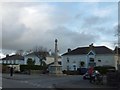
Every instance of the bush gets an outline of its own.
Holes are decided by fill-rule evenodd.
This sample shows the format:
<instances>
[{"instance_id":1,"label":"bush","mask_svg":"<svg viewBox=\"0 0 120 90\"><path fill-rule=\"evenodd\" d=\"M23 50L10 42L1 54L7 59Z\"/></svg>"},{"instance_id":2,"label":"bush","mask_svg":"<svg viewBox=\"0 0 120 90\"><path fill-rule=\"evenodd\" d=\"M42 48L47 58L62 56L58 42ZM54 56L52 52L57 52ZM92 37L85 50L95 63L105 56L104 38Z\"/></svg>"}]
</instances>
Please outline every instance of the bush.
<instances>
[{"instance_id":1,"label":"bush","mask_svg":"<svg viewBox=\"0 0 120 90\"><path fill-rule=\"evenodd\" d=\"M38 65L20 65L20 71L29 70L41 70L45 69L45 67ZM47 67L46 66L46 68L47 68Z\"/></svg>"},{"instance_id":2,"label":"bush","mask_svg":"<svg viewBox=\"0 0 120 90\"><path fill-rule=\"evenodd\" d=\"M8 66L6 65L2 65L2 73L8 72L9 70Z\"/></svg>"},{"instance_id":3,"label":"bush","mask_svg":"<svg viewBox=\"0 0 120 90\"><path fill-rule=\"evenodd\" d=\"M97 66L93 68L96 70L97 70L102 74L107 74L108 70L112 69L115 70L115 67L111 66Z\"/></svg>"}]
</instances>

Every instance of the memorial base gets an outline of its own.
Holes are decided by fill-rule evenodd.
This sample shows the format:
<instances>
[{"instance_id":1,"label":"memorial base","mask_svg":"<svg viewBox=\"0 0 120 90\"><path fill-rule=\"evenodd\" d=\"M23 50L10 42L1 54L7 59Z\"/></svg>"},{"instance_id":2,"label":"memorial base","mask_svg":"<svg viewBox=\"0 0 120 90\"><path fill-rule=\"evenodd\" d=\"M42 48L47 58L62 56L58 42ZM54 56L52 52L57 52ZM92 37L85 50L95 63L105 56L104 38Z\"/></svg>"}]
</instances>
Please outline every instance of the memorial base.
<instances>
[{"instance_id":1,"label":"memorial base","mask_svg":"<svg viewBox=\"0 0 120 90\"><path fill-rule=\"evenodd\" d=\"M54 75L58 76L63 75L62 70L62 66L61 65L57 65L53 64L55 65L51 65L49 69L49 73L50 75Z\"/></svg>"}]
</instances>

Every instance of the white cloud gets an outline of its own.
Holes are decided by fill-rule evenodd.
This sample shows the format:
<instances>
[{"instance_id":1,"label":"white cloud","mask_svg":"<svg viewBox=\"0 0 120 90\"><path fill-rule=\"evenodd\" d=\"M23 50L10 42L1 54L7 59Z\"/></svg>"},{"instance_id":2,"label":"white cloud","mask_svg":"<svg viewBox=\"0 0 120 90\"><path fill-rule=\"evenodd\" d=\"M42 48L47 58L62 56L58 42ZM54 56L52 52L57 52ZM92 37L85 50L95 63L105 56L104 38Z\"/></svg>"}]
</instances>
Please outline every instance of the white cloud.
<instances>
[{"instance_id":1,"label":"white cloud","mask_svg":"<svg viewBox=\"0 0 120 90\"><path fill-rule=\"evenodd\" d=\"M53 13L54 9L54 8L51 4L51 6L47 4L41 4L37 6L35 6L25 7L21 9L20 14L19 21L25 25L27 27L31 29L35 29L39 28L39 30L44 30L42 29L46 30L44 29L50 29L53 24L51 18L51 14Z\"/></svg>"},{"instance_id":2,"label":"white cloud","mask_svg":"<svg viewBox=\"0 0 120 90\"><path fill-rule=\"evenodd\" d=\"M5 57L5 55L1 53L0 54L0 59Z\"/></svg>"},{"instance_id":3,"label":"white cloud","mask_svg":"<svg viewBox=\"0 0 120 90\"><path fill-rule=\"evenodd\" d=\"M95 43L95 46L99 46L97 45L101 46L105 46L113 50L114 50L114 46L115 47L113 42L109 42L108 41L104 42L101 42Z\"/></svg>"}]
</instances>

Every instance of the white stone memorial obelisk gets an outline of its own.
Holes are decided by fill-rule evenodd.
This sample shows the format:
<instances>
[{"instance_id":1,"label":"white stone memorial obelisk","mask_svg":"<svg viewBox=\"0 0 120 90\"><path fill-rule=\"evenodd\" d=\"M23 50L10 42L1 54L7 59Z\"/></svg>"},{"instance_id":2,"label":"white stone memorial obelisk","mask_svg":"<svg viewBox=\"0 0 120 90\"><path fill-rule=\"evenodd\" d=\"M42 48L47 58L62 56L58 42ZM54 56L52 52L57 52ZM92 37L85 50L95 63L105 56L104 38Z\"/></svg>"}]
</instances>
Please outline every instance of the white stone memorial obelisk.
<instances>
[{"instance_id":1,"label":"white stone memorial obelisk","mask_svg":"<svg viewBox=\"0 0 120 90\"><path fill-rule=\"evenodd\" d=\"M62 73L62 66L58 64L58 45L57 44L58 40L56 38L55 40L55 51L54 60L54 64L50 66L49 73L52 74L57 75L61 75Z\"/></svg>"}]
</instances>

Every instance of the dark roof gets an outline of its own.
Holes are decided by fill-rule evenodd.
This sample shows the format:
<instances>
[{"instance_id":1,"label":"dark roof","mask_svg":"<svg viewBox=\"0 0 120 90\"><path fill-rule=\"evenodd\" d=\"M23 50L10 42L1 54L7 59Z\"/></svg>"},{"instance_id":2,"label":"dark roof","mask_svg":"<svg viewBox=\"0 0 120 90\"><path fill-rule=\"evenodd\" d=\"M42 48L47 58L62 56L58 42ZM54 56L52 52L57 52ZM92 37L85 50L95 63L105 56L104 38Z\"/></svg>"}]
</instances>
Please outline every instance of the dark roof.
<instances>
[{"instance_id":1,"label":"dark roof","mask_svg":"<svg viewBox=\"0 0 120 90\"><path fill-rule=\"evenodd\" d=\"M88 47L80 47L78 48L77 48L69 52L63 54L62 56L67 55L77 55L88 54L90 50L90 48ZM113 54L113 51L105 46L93 46L93 49L92 50L97 54Z\"/></svg>"},{"instance_id":2,"label":"dark roof","mask_svg":"<svg viewBox=\"0 0 120 90\"><path fill-rule=\"evenodd\" d=\"M47 52L34 52L30 53L24 56L34 55L38 54L36 55L40 54L38 55L44 55L49 56L49 53Z\"/></svg>"},{"instance_id":3,"label":"dark roof","mask_svg":"<svg viewBox=\"0 0 120 90\"><path fill-rule=\"evenodd\" d=\"M58 64L61 65L63 63L60 61L58 61ZM48 64L48 66L51 65L55 64L54 63L53 61L52 63Z\"/></svg>"},{"instance_id":4,"label":"dark roof","mask_svg":"<svg viewBox=\"0 0 120 90\"><path fill-rule=\"evenodd\" d=\"M4 58L1 59L3 60L24 60L24 57L20 55L18 55L14 54L16 55L7 56Z\"/></svg>"},{"instance_id":5,"label":"dark roof","mask_svg":"<svg viewBox=\"0 0 120 90\"><path fill-rule=\"evenodd\" d=\"M54 57L55 55L53 52L50 56L49 52L38 52L40 53L37 52L37 54L38 54L41 55L45 55L47 57ZM24 56L35 55L36 53L32 52L32 53L27 54ZM61 58L60 54L59 56L58 54L58 58Z\"/></svg>"}]
</instances>

